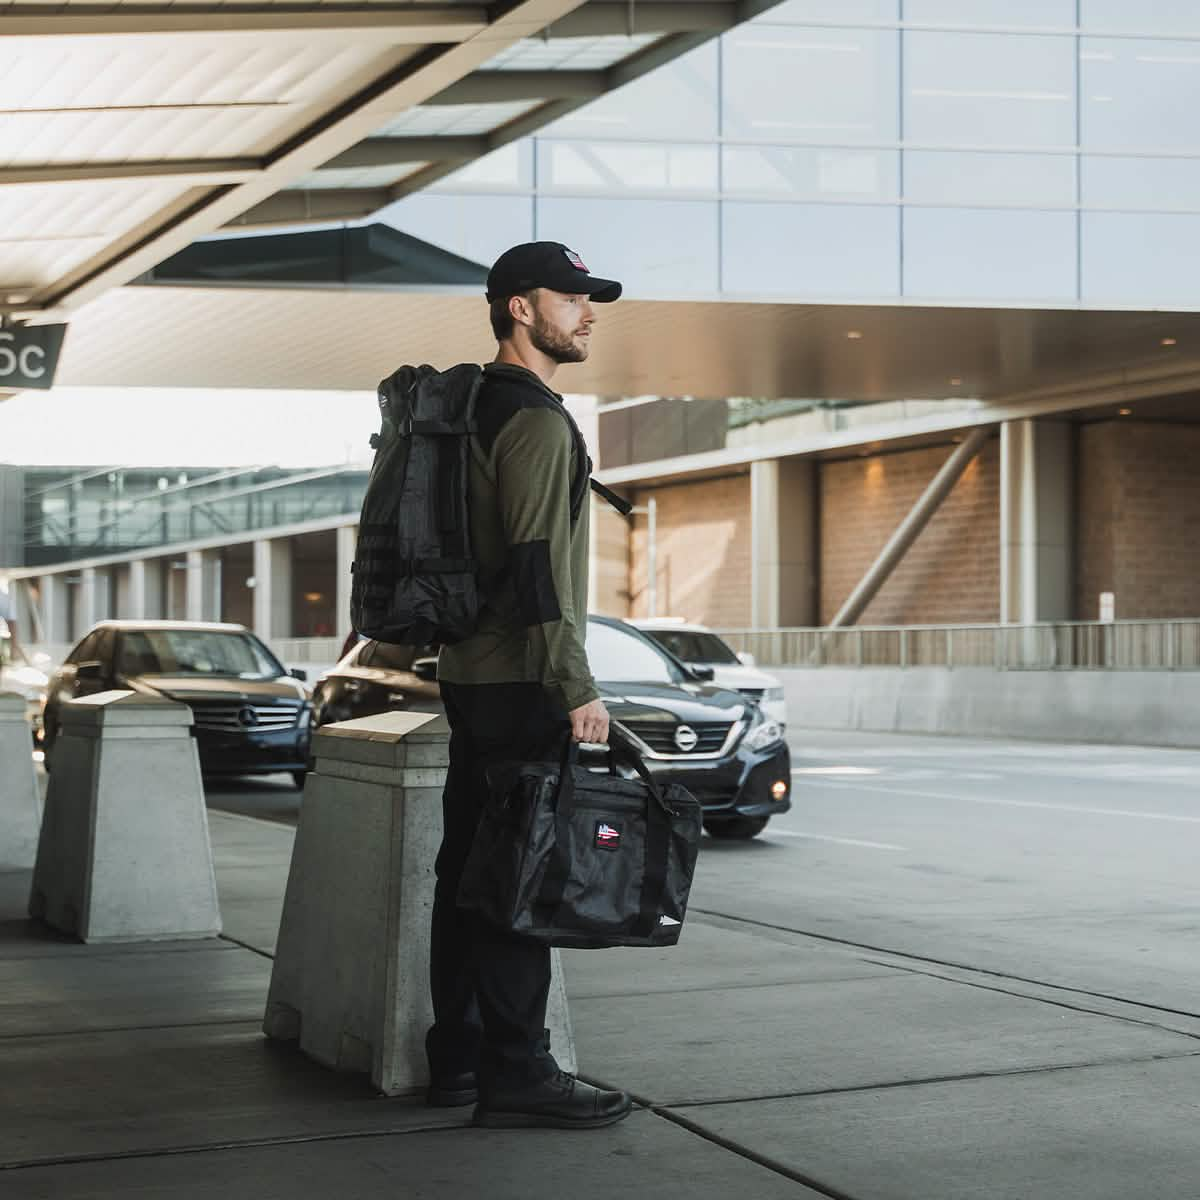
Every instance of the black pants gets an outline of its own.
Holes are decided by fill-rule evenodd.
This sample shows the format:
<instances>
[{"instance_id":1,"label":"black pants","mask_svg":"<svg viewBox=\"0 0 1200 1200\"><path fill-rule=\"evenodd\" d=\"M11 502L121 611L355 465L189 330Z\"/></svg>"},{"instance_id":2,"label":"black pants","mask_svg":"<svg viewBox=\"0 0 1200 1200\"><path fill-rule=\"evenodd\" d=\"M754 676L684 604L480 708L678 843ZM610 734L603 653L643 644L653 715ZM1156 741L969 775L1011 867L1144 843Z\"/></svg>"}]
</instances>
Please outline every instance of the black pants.
<instances>
[{"instance_id":1,"label":"black pants","mask_svg":"<svg viewBox=\"0 0 1200 1200\"><path fill-rule=\"evenodd\" d=\"M516 1087L541 1080L558 1070L545 1042L545 1016L550 980L550 951L546 946L499 929L455 905L459 883L487 793L485 770L493 763L505 761L557 761L570 724L565 710L541 684L467 684L441 683L441 694L451 729L448 777L443 799L444 837L436 864L437 879L432 919L431 982L435 1022L428 1044L433 1070L449 1073L478 1069L481 1089Z\"/></svg>"}]
</instances>

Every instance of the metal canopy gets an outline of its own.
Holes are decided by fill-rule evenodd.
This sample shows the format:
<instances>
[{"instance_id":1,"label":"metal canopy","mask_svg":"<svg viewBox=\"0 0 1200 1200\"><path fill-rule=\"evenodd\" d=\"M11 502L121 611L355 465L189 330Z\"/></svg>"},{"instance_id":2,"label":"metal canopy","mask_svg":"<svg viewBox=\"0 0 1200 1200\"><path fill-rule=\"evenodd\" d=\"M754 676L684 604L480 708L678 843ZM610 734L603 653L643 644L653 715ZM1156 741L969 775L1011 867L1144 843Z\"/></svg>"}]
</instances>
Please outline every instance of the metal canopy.
<instances>
[{"instance_id":1,"label":"metal canopy","mask_svg":"<svg viewBox=\"0 0 1200 1200\"><path fill-rule=\"evenodd\" d=\"M599 312L595 347L587 364L565 367L555 383L566 391L612 397L661 396L830 398L863 401L966 396L998 401L1043 388L1102 402L1108 388L1141 386L1145 395L1194 390L1200 383L1200 313L808 305L766 302L624 300ZM482 287L411 290L156 286L117 289L79 315L66 342L58 378L61 384L109 386L367 389L404 362L448 365L495 356Z\"/></svg>"},{"instance_id":2,"label":"metal canopy","mask_svg":"<svg viewBox=\"0 0 1200 1200\"><path fill-rule=\"evenodd\" d=\"M302 224L361 218L688 50L766 8L775 0L515 0L507 4L442 3L232 0L220 4L116 2L8 3L0 2L0 310L34 320L52 320L141 275L201 237L233 225ZM480 128L437 137L423 114L463 104L480 105ZM371 186L338 186L366 168Z\"/></svg>"},{"instance_id":3,"label":"metal canopy","mask_svg":"<svg viewBox=\"0 0 1200 1200\"><path fill-rule=\"evenodd\" d=\"M140 282L148 284L215 283L224 286L261 286L265 284L350 287L443 286L485 286L488 268L383 224L209 240L195 243L153 269Z\"/></svg>"}]
</instances>

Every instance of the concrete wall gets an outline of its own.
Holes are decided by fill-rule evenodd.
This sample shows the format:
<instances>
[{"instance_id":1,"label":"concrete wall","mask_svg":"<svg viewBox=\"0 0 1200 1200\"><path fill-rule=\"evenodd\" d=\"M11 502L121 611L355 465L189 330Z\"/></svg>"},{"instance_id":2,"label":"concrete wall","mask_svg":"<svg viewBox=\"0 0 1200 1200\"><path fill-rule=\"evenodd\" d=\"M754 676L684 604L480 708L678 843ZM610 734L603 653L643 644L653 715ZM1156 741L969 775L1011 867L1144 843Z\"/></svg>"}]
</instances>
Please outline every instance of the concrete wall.
<instances>
[{"instance_id":1,"label":"concrete wall","mask_svg":"<svg viewBox=\"0 0 1200 1200\"><path fill-rule=\"evenodd\" d=\"M750 475L746 473L717 479L635 492L634 503L644 506L652 493L657 499L657 536L658 612L727 627L749 626L751 622L751 579L752 557ZM630 539L630 570L631 616L647 616L647 517L636 515Z\"/></svg>"},{"instance_id":2,"label":"concrete wall","mask_svg":"<svg viewBox=\"0 0 1200 1200\"><path fill-rule=\"evenodd\" d=\"M787 697L789 724L794 728L849 729L894 732L1200 748L1200 671L998 671L982 668L766 668L783 680Z\"/></svg>"},{"instance_id":3,"label":"concrete wall","mask_svg":"<svg viewBox=\"0 0 1200 1200\"><path fill-rule=\"evenodd\" d=\"M971 464L862 617L860 624L967 623L999 620L999 439L992 439ZM822 463L820 489L820 622L827 623L850 594L899 524L951 453L951 445Z\"/></svg>"},{"instance_id":4,"label":"concrete wall","mask_svg":"<svg viewBox=\"0 0 1200 1200\"><path fill-rule=\"evenodd\" d=\"M1196 616L1200 611L1200 496L1200 425L1140 422L1122 419L1082 426L1079 431L1078 525L1076 607L1077 619L1097 620L1099 593L1114 592L1118 619L1152 619Z\"/></svg>"}]
</instances>

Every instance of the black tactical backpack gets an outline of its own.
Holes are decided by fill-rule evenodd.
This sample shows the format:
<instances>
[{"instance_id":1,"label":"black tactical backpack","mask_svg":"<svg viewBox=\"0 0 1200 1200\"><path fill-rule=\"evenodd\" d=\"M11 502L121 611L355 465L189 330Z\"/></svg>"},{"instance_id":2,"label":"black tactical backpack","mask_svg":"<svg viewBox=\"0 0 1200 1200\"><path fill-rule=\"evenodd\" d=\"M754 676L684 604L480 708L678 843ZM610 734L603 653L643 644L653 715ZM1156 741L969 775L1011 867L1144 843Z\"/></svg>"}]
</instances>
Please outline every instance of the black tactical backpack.
<instances>
[{"instance_id":1,"label":"black tactical backpack","mask_svg":"<svg viewBox=\"0 0 1200 1200\"><path fill-rule=\"evenodd\" d=\"M381 431L370 440L376 452L362 506L352 578L351 618L354 629L367 638L399 645L455 644L476 629L481 602L477 566L471 547L468 502L471 434L477 431L474 406L485 374L477 364L462 364L440 373L428 365L401 368L379 384L378 397L382 420ZM629 504L592 479L591 486L625 515L631 510ZM582 447L582 436L565 407L557 406L568 422L577 446Z\"/></svg>"}]
</instances>

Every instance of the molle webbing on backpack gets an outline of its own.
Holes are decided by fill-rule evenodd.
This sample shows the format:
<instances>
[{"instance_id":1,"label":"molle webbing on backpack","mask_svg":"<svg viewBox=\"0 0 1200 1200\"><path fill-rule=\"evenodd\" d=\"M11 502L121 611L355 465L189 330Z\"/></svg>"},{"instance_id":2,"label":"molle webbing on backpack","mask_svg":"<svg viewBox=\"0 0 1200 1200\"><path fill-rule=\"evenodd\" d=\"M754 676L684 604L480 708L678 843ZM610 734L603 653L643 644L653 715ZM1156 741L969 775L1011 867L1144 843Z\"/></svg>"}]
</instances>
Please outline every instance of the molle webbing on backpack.
<instances>
[{"instance_id":1,"label":"molle webbing on backpack","mask_svg":"<svg viewBox=\"0 0 1200 1200\"><path fill-rule=\"evenodd\" d=\"M467 505L470 435L476 431L475 403L483 371L470 363L440 373L428 366L402 368L379 385L382 431L372 439L376 454L363 504L353 570L351 612L354 628L365 636L393 644L422 645L434 642L452 645L475 630L480 602Z\"/></svg>"}]
</instances>

